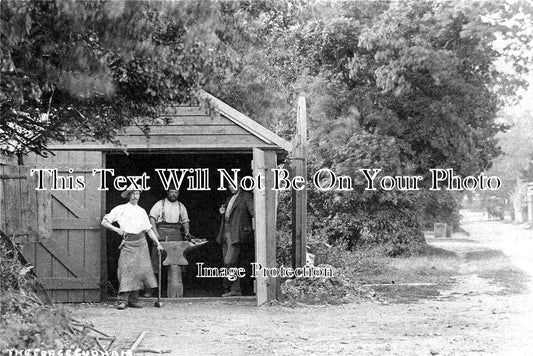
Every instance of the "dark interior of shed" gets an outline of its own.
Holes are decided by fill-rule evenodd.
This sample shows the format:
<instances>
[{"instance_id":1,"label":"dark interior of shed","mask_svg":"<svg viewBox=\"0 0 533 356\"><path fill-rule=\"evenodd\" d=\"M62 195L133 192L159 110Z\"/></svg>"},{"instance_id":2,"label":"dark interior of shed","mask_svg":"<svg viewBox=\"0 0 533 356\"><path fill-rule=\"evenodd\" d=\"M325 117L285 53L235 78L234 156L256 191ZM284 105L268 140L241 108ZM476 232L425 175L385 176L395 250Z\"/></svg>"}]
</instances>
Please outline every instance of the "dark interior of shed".
<instances>
[{"instance_id":1,"label":"dark interior of shed","mask_svg":"<svg viewBox=\"0 0 533 356\"><path fill-rule=\"evenodd\" d=\"M123 153L107 153L106 158L106 168L111 168L115 170L115 176L120 175L124 176L141 175L145 172L149 176L148 185L151 189L141 194L139 205L149 213L151 208L157 201L166 197L166 193L155 169L186 168L207 168L209 173L209 191L191 191L184 182L180 192L179 201L185 205L190 219L190 232L195 237L208 240L205 244L195 250L189 257L189 264L182 273L183 279L184 297L200 297L219 296L224 292L221 278L196 278L196 262L203 262L205 267L222 267L223 263L221 246L215 242L220 225L220 217L218 209L230 194L229 190L223 191L218 190L220 175L217 169L225 169L229 172L237 167L242 175L251 175L252 154L234 153L181 153L177 154L161 153L131 153L127 155ZM116 234L108 231L106 236L107 256L108 296L113 297L117 295L118 288L117 269L119 254L118 248L121 241ZM112 184L108 184L111 188L106 193L106 213L119 204L123 204L128 201L120 197L120 193L112 188ZM166 285L166 273L163 273L162 284L162 296L165 297Z\"/></svg>"}]
</instances>

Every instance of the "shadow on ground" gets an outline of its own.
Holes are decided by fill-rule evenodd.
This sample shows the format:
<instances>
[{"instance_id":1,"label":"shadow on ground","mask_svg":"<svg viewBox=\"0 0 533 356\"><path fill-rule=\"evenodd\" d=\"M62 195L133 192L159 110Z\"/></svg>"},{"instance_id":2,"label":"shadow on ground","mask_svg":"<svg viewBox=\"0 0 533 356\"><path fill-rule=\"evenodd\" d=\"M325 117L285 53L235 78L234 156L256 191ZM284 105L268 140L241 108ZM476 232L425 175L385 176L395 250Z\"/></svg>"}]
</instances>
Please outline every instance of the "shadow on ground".
<instances>
[{"instance_id":1,"label":"shadow on ground","mask_svg":"<svg viewBox=\"0 0 533 356\"><path fill-rule=\"evenodd\" d=\"M490 270L480 273L479 277L487 279L492 283L503 288L497 293L498 295L521 294L528 293L529 289L528 284L530 280L528 275L520 269L510 266L498 269Z\"/></svg>"},{"instance_id":2,"label":"shadow on ground","mask_svg":"<svg viewBox=\"0 0 533 356\"><path fill-rule=\"evenodd\" d=\"M466 261L483 260L503 257L507 257L506 256L503 252L499 250L489 249L480 249L482 250L471 251L464 254L464 258Z\"/></svg>"}]
</instances>

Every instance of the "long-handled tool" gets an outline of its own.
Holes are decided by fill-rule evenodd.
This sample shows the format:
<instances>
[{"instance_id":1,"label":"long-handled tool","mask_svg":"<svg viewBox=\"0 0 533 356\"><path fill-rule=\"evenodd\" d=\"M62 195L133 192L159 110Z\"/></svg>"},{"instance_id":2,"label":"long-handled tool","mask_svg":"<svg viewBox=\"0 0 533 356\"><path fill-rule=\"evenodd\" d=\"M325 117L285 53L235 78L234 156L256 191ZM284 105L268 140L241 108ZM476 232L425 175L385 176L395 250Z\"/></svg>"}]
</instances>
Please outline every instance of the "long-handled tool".
<instances>
[{"instance_id":1,"label":"long-handled tool","mask_svg":"<svg viewBox=\"0 0 533 356\"><path fill-rule=\"evenodd\" d=\"M162 263L161 258L161 252L162 251L158 250L158 292L158 296L157 300L154 304L154 306L160 308L162 307L161 296L161 267Z\"/></svg>"}]
</instances>

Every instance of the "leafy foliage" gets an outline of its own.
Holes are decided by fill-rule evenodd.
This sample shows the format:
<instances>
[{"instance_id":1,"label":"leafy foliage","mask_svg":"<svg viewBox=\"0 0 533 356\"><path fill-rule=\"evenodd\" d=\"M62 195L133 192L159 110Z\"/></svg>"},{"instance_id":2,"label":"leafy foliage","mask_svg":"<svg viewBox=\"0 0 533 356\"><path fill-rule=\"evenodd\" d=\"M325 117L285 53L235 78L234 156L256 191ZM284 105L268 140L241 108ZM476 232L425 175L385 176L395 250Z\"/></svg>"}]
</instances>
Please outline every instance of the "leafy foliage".
<instances>
[{"instance_id":1,"label":"leafy foliage","mask_svg":"<svg viewBox=\"0 0 533 356\"><path fill-rule=\"evenodd\" d=\"M503 206L511 213L511 218L514 218L515 212L526 208L526 196L525 192L526 188L524 182L532 181L533 177L524 176L522 172L526 169L533 153L533 108L527 100L533 95L533 91L531 86L527 92L522 93L522 102L512 107L506 108L499 119L511 127L506 132L500 133L496 136L502 149L502 155L495 159L491 168L487 171L486 175L499 177L502 181L502 185L500 189L496 191L481 192L480 197L483 204L489 205L493 205L495 199L501 201ZM530 76L530 82L533 77Z\"/></svg>"},{"instance_id":2,"label":"leafy foliage","mask_svg":"<svg viewBox=\"0 0 533 356\"><path fill-rule=\"evenodd\" d=\"M458 230L460 221L459 206L458 200L461 198L461 195L453 192L445 191L431 191L425 193L423 197L423 211L424 213L422 223L423 227L428 230L433 230L433 224L436 222L444 222L448 224L452 230Z\"/></svg>"},{"instance_id":3,"label":"leafy foliage","mask_svg":"<svg viewBox=\"0 0 533 356\"><path fill-rule=\"evenodd\" d=\"M217 37L216 6L208 2L180 2L102 1L81 2L72 1L5 1L1 3L2 23L1 47L2 51L1 69L3 78L0 93L2 123L1 127L2 141L11 145L13 150L29 149L41 153L49 139L62 141L68 138L82 138L93 137L97 139L113 140L118 128L132 123L133 118L156 115L156 107L170 103L190 103L194 89L204 85L215 68L225 67L228 62L225 56L220 56Z\"/></svg>"},{"instance_id":4,"label":"leafy foliage","mask_svg":"<svg viewBox=\"0 0 533 356\"><path fill-rule=\"evenodd\" d=\"M521 178L526 182L533 182L533 153L529 155L530 160L529 163L528 163L526 168L521 172Z\"/></svg>"},{"instance_id":5,"label":"leafy foliage","mask_svg":"<svg viewBox=\"0 0 533 356\"><path fill-rule=\"evenodd\" d=\"M475 175L490 167L492 161L501 151L494 136L508 127L496 121L497 112L523 83L519 76L528 66L531 35L527 33L530 5L524 2L510 4L400 1L394 2L311 4L311 8L318 11L307 11L306 20L287 26L278 43L294 45L288 47L293 53L292 93L306 95L310 104L308 115L310 122L310 175L324 166L353 178L355 191L343 193L309 192L312 234L328 237L329 242L346 241L349 248L364 242L389 244L388 253L395 255L420 248L421 228L438 220L458 225L457 203L452 195L445 192L429 195L424 192L424 185L419 192L365 191L358 168L381 168L384 175L420 175L427 179L430 168L453 168L457 175ZM494 63L501 58L509 59L515 74L502 71ZM492 43L497 39L508 45L499 50Z\"/></svg>"},{"instance_id":6,"label":"leafy foliage","mask_svg":"<svg viewBox=\"0 0 533 356\"><path fill-rule=\"evenodd\" d=\"M274 1L250 0L212 2L56 1L2 2L1 68L4 79L0 87L2 139L16 147L42 152L48 139L62 140L70 136L113 140L118 129L131 123L133 117L152 116L160 104L192 102L196 88L202 87L287 139L294 133L295 97L305 95L308 101L310 174L323 167L354 177L355 191L346 193L310 192L311 233L335 241L346 241L351 248L362 242L388 244L393 255L417 248L421 227L437 217L426 214L429 209L449 212L438 218L453 222L456 204L444 194L429 201L423 192L365 191L358 168L381 168L384 175L428 175L429 168L453 168L457 175L475 175L489 168L493 159L501 153L495 135L508 127L495 119L503 103L511 101L531 60L531 4L523 0L511 3L488 2L424 1L325 2L309 0ZM496 66L496 61L508 62L508 71Z\"/></svg>"},{"instance_id":7,"label":"leafy foliage","mask_svg":"<svg viewBox=\"0 0 533 356\"><path fill-rule=\"evenodd\" d=\"M38 349L63 350L79 348L85 350L97 349L95 341L86 335L70 333L68 329L68 316L66 311L52 307L45 306L33 292L34 288L33 280L28 277L28 271L33 267L22 265L16 251L11 251L4 243L0 241L0 274L1 288L0 293L1 307L0 350L15 349L21 350L28 349Z\"/></svg>"}]
</instances>

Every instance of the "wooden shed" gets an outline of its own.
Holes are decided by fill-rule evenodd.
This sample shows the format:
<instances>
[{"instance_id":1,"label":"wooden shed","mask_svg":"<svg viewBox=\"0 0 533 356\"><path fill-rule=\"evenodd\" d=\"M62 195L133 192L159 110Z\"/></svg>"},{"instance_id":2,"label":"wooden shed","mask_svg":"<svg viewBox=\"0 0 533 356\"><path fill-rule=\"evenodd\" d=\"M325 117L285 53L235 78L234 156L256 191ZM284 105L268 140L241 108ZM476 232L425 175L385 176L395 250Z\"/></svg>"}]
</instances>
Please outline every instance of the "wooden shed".
<instances>
[{"instance_id":1,"label":"wooden shed","mask_svg":"<svg viewBox=\"0 0 533 356\"><path fill-rule=\"evenodd\" d=\"M33 155L24 158L24 166L1 165L0 194L0 229L10 236L23 247L23 254L35 267L37 274L55 302L96 302L104 300L112 293L113 286L110 281L116 265L118 238L101 228L100 223L103 215L118 204L124 203L115 189L99 190L99 175L93 175L93 169L106 168L114 169L116 175L140 175L146 172L150 177L151 190L141 196L140 205L148 211L154 202L164 197L164 190L154 172L155 168L192 168L209 169L211 189L204 191L182 191L180 198L189 211L192 235L213 241L218 225L218 207L228 193L215 189L219 185L217 168L240 169L243 173L263 177L266 189L254 189L256 249L256 261L270 267L276 265L276 194L269 187L273 186L273 175L269 173L291 149L290 144L259 124L208 93L202 92L201 97L209 103L208 107L170 107L157 119L148 124L148 136L137 126L128 127L118 137L121 146L93 141L49 145L53 155L47 158ZM45 174L47 190L36 190L37 176L29 174L32 168L57 169L62 184L69 184L69 177L84 177L85 186L83 190L51 190L51 174ZM256 293L258 305L275 298L275 283L265 278L256 279Z\"/></svg>"}]
</instances>

